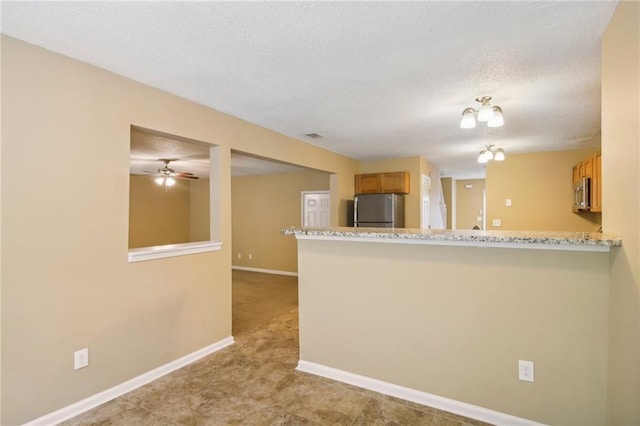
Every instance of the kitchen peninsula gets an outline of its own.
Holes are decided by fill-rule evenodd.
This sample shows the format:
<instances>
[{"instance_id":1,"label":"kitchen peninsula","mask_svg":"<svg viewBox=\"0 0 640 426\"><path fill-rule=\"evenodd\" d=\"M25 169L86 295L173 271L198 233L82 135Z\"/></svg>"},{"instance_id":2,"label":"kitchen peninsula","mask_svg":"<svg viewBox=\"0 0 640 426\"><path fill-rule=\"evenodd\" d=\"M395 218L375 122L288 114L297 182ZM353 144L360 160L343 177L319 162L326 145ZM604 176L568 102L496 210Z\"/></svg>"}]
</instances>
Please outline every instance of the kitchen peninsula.
<instances>
[{"instance_id":1,"label":"kitchen peninsula","mask_svg":"<svg viewBox=\"0 0 640 426\"><path fill-rule=\"evenodd\" d=\"M596 233L515 232L354 228L289 228L281 233L297 237L300 317L300 358L298 369L497 424L604 424L605 420L608 325L609 256L622 244L619 238ZM535 382L518 381L518 360L534 361Z\"/></svg>"}]
</instances>

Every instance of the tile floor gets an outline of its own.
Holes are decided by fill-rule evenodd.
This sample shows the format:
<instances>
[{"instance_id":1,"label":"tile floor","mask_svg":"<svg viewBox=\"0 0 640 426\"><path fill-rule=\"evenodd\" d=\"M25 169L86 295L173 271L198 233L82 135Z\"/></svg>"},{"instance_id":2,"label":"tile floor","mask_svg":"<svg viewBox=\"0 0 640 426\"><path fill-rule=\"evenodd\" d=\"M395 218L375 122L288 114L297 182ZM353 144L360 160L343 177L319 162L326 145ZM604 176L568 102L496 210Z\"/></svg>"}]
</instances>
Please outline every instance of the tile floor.
<instances>
[{"instance_id":1,"label":"tile floor","mask_svg":"<svg viewBox=\"0 0 640 426\"><path fill-rule=\"evenodd\" d=\"M236 424L253 425L433 425L452 426L485 425L483 423L323 378L295 371L298 358L298 311L294 309L250 330L236 335L236 343L138 389L63 423L67 426L78 425L224 425Z\"/></svg>"}]
</instances>

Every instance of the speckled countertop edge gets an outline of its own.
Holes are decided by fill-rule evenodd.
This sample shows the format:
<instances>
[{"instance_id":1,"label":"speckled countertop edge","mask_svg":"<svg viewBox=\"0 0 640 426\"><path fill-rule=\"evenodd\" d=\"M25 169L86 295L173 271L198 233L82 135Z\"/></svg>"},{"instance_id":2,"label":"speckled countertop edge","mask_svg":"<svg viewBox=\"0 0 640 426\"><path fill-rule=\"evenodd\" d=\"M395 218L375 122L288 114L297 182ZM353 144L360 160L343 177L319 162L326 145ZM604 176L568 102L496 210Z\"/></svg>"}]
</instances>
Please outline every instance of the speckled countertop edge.
<instances>
[{"instance_id":1,"label":"speckled countertop edge","mask_svg":"<svg viewBox=\"0 0 640 426\"><path fill-rule=\"evenodd\" d=\"M319 228L292 227L280 230L282 234L288 235L303 236L345 238L367 238L404 240L448 241L481 243L526 244L571 245L616 247L622 245L622 239L616 236L598 233L562 232L514 231L451 230L432 230L389 228L353 228L341 227Z\"/></svg>"}]
</instances>

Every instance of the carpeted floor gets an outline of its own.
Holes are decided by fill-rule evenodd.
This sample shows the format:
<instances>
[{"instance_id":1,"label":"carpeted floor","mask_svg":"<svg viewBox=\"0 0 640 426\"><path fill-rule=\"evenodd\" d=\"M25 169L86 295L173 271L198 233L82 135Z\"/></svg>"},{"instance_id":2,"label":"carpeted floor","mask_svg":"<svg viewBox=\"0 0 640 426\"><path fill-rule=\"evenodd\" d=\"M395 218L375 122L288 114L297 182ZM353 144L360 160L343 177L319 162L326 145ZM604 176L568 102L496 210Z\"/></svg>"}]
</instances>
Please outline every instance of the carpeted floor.
<instances>
[{"instance_id":1,"label":"carpeted floor","mask_svg":"<svg viewBox=\"0 0 640 426\"><path fill-rule=\"evenodd\" d=\"M444 425L450 426L479 425L483 423L323 378L295 371L298 358L298 316L297 307L269 319L266 323L238 332L235 344L66 422L65 425L228 425L232 424L263 425ZM256 275L252 279L261 279Z\"/></svg>"},{"instance_id":2,"label":"carpeted floor","mask_svg":"<svg viewBox=\"0 0 640 426\"><path fill-rule=\"evenodd\" d=\"M297 277L253 272L238 270L232 270L232 332L235 336L255 328L282 314L289 312L298 306L298 296Z\"/></svg>"}]
</instances>

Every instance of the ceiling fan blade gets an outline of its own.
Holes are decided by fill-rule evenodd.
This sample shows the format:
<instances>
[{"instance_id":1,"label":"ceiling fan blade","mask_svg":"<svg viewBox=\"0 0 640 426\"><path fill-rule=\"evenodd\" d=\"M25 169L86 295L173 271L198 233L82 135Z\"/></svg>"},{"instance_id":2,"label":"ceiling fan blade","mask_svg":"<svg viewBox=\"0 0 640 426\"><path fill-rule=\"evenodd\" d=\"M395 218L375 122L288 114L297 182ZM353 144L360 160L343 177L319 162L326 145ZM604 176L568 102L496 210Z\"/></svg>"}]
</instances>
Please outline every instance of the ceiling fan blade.
<instances>
[{"instance_id":1,"label":"ceiling fan blade","mask_svg":"<svg viewBox=\"0 0 640 426\"><path fill-rule=\"evenodd\" d=\"M176 176L175 177L179 179L192 179L196 180L200 177L189 174L178 173L174 175Z\"/></svg>"}]
</instances>

